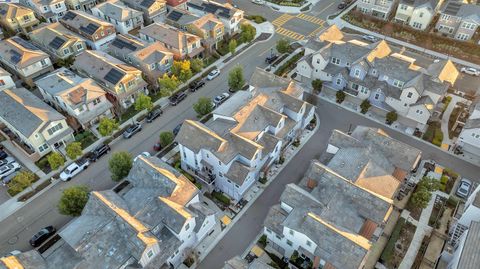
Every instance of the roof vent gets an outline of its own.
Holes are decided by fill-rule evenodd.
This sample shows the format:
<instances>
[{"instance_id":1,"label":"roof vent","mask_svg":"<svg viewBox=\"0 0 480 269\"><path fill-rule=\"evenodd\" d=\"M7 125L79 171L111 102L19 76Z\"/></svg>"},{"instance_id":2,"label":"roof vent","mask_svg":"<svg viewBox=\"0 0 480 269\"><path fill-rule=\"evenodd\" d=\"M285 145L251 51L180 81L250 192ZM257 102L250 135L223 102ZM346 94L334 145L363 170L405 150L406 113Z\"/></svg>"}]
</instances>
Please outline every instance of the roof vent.
<instances>
[{"instance_id":1,"label":"roof vent","mask_svg":"<svg viewBox=\"0 0 480 269\"><path fill-rule=\"evenodd\" d=\"M345 162L342 162L340 165L340 167L344 167L345 166Z\"/></svg>"}]
</instances>

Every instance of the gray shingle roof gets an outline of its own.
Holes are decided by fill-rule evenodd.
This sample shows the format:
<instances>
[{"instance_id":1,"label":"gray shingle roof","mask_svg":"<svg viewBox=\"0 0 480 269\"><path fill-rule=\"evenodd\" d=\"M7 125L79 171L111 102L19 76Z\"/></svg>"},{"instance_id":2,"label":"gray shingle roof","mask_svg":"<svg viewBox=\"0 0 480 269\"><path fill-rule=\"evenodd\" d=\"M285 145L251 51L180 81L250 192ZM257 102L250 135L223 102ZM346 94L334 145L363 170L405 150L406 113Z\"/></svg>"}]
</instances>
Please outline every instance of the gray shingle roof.
<instances>
[{"instance_id":1,"label":"gray shingle roof","mask_svg":"<svg viewBox=\"0 0 480 269\"><path fill-rule=\"evenodd\" d=\"M36 250L31 250L15 255L5 256L0 259L0 269L15 269L19 268L24 269L47 269L47 265L40 253ZM14 266L18 265L18 267Z\"/></svg>"},{"instance_id":2,"label":"gray shingle roof","mask_svg":"<svg viewBox=\"0 0 480 269\"><path fill-rule=\"evenodd\" d=\"M472 4L468 4L456 1L451 0L446 4L442 10L442 13L448 14L449 15L461 17L463 19L470 19L480 24L480 6L478 5Z\"/></svg>"},{"instance_id":3,"label":"gray shingle roof","mask_svg":"<svg viewBox=\"0 0 480 269\"><path fill-rule=\"evenodd\" d=\"M22 134L26 137L30 137L35 131L46 124L51 123L49 122L65 119L65 117L44 102L29 91L23 88L20 88L12 90L5 90L0 92L0 112L0 117L11 125Z\"/></svg>"},{"instance_id":4,"label":"gray shingle roof","mask_svg":"<svg viewBox=\"0 0 480 269\"><path fill-rule=\"evenodd\" d=\"M468 232L461 254L458 264L457 268L466 269L477 269L480 262L480 255L478 247L480 243L480 222L472 221L469 228L467 232Z\"/></svg>"},{"instance_id":5,"label":"gray shingle roof","mask_svg":"<svg viewBox=\"0 0 480 269\"><path fill-rule=\"evenodd\" d=\"M464 129L473 129L480 128L480 118L476 118L478 119L467 119L466 123L464 127Z\"/></svg>"}]
</instances>

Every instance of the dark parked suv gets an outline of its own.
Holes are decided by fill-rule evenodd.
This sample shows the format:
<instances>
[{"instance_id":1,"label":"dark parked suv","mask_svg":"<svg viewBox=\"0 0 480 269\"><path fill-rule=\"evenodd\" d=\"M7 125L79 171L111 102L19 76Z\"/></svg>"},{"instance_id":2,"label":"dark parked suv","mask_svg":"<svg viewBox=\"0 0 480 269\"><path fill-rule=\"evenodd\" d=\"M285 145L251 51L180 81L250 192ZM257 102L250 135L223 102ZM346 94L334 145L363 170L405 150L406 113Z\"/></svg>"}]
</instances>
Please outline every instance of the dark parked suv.
<instances>
[{"instance_id":1,"label":"dark parked suv","mask_svg":"<svg viewBox=\"0 0 480 269\"><path fill-rule=\"evenodd\" d=\"M106 154L110 151L110 148L108 144L102 144L89 153L88 158L91 162L95 162L97 160L102 156Z\"/></svg>"},{"instance_id":2,"label":"dark parked suv","mask_svg":"<svg viewBox=\"0 0 480 269\"><path fill-rule=\"evenodd\" d=\"M270 64L272 64L278 57L279 56L275 54L271 54L273 55L269 55L265 60L265 63Z\"/></svg>"},{"instance_id":3,"label":"dark parked suv","mask_svg":"<svg viewBox=\"0 0 480 269\"><path fill-rule=\"evenodd\" d=\"M177 105L179 103L187 97L187 95L183 92L179 92L174 95L170 97L170 104L173 106Z\"/></svg>"},{"instance_id":4,"label":"dark parked suv","mask_svg":"<svg viewBox=\"0 0 480 269\"><path fill-rule=\"evenodd\" d=\"M200 81L195 81L190 84L189 87L191 92L193 92L197 90L205 85L205 82L202 80L198 80Z\"/></svg>"},{"instance_id":5,"label":"dark parked suv","mask_svg":"<svg viewBox=\"0 0 480 269\"><path fill-rule=\"evenodd\" d=\"M53 235L55 234L56 230L53 226L49 226L42 229L34 235L33 236L30 240L29 242L32 247L36 247L41 245L43 243L49 238Z\"/></svg>"},{"instance_id":6,"label":"dark parked suv","mask_svg":"<svg viewBox=\"0 0 480 269\"><path fill-rule=\"evenodd\" d=\"M152 121L158 117L163 114L163 111L159 108L157 109L156 109L148 113L146 117L146 122L149 123L154 122Z\"/></svg>"}]
</instances>

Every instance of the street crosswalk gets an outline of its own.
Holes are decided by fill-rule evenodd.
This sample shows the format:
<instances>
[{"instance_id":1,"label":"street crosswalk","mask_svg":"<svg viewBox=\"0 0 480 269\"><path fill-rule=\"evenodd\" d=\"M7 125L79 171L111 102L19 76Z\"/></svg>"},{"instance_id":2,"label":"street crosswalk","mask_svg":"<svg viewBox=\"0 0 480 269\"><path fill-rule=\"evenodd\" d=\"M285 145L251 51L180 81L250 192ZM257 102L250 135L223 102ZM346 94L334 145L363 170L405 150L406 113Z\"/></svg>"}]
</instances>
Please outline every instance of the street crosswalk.
<instances>
[{"instance_id":1,"label":"street crosswalk","mask_svg":"<svg viewBox=\"0 0 480 269\"><path fill-rule=\"evenodd\" d=\"M308 35L309 39L311 37L313 37L320 33L324 28L325 27L321 26L319 27L312 32Z\"/></svg>"},{"instance_id":2,"label":"street crosswalk","mask_svg":"<svg viewBox=\"0 0 480 269\"><path fill-rule=\"evenodd\" d=\"M313 16L307 15L302 13L296 16L296 17L303 20L316 24L321 25L325 24L323 23L325 22L321 19L317 18Z\"/></svg>"},{"instance_id":3,"label":"street crosswalk","mask_svg":"<svg viewBox=\"0 0 480 269\"><path fill-rule=\"evenodd\" d=\"M295 17L293 16L288 14L284 14L274 20L272 22L273 25L279 27L286 23L289 20Z\"/></svg>"},{"instance_id":4,"label":"street crosswalk","mask_svg":"<svg viewBox=\"0 0 480 269\"><path fill-rule=\"evenodd\" d=\"M293 31L280 27L279 26L276 30L277 33L279 34L295 40L301 40L305 39L304 35L302 35Z\"/></svg>"},{"instance_id":5,"label":"street crosswalk","mask_svg":"<svg viewBox=\"0 0 480 269\"><path fill-rule=\"evenodd\" d=\"M300 19L307 22L320 26L313 31L314 32L309 33L307 37L312 37L316 35L323 29L324 21L314 16L308 15L302 13L295 16L288 14L284 14L272 21L272 23L276 28L276 32L279 34L295 40L300 40L305 39L305 35L285 28L285 24L289 21L295 18Z\"/></svg>"}]
</instances>

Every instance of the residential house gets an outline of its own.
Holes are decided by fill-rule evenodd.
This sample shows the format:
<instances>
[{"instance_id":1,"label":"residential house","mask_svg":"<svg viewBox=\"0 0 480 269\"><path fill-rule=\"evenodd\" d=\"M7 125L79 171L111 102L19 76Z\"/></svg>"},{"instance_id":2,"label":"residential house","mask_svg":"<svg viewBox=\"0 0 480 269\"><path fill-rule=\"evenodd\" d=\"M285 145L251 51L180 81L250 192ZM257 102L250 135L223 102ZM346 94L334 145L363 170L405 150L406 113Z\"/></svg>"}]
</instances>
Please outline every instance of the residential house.
<instances>
[{"instance_id":1,"label":"residential house","mask_svg":"<svg viewBox=\"0 0 480 269\"><path fill-rule=\"evenodd\" d=\"M399 22L409 25L409 26L419 30L425 30L430 24L432 20L439 10L443 0L400 0L394 19Z\"/></svg>"},{"instance_id":2,"label":"residential house","mask_svg":"<svg viewBox=\"0 0 480 269\"><path fill-rule=\"evenodd\" d=\"M64 0L20 0L20 4L21 3L32 8L38 16L44 18L46 21L51 23L59 21L60 18L64 16L67 10L66 5Z\"/></svg>"},{"instance_id":3,"label":"residential house","mask_svg":"<svg viewBox=\"0 0 480 269\"><path fill-rule=\"evenodd\" d=\"M186 9L187 7L186 2L187 4L188 0L166 0L166 3L168 7L168 11L172 8L177 8Z\"/></svg>"},{"instance_id":4,"label":"residential house","mask_svg":"<svg viewBox=\"0 0 480 269\"><path fill-rule=\"evenodd\" d=\"M63 67L36 81L36 84L45 101L56 108L58 111L62 111L69 116L67 119L71 126L78 130L79 128L87 129L97 124L101 118L105 117L110 118L113 116L112 111L112 104L107 100L105 91L93 80L89 78L84 78Z\"/></svg>"},{"instance_id":5,"label":"residential house","mask_svg":"<svg viewBox=\"0 0 480 269\"><path fill-rule=\"evenodd\" d=\"M97 4L100 2L102 2L102 0L65 0L66 5L69 10L78 10L86 12L91 13L91 8L92 8Z\"/></svg>"},{"instance_id":6,"label":"residential house","mask_svg":"<svg viewBox=\"0 0 480 269\"><path fill-rule=\"evenodd\" d=\"M54 59L66 59L70 57L74 57L83 52L87 47L85 40L64 27L61 23L57 22L56 23L48 24L40 28L36 29L29 34L31 41L36 45L40 47L46 52L50 54Z\"/></svg>"},{"instance_id":7,"label":"residential house","mask_svg":"<svg viewBox=\"0 0 480 269\"><path fill-rule=\"evenodd\" d=\"M242 259L241 257L237 256L235 256L235 257L225 262L225 264L222 269L272 269L274 268L258 258L249 263L246 259Z\"/></svg>"},{"instance_id":8,"label":"residential house","mask_svg":"<svg viewBox=\"0 0 480 269\"><path fill-rule=\"evenodd\" d=\"M365 14L379 18L385 20L389 19L389 17L392 12L393 11L397 1L395 0L360 0L355 4L357 4L356 9Z\"/></svg>"},{"instance_id":9,"label":"residential house","mask_svg":"<svg viewBox=\"0 0 480 269\"><path fill-rule=\"evenodd\" d=\"M280 203L271 208L264 223L264 233L267 237L268 245L286 257L290 257L295 250L300 256L313 263L313 268L333 268L352 269L363 268L370 251L382 233L393 209L393 197L405 175L419 162L420 151L391 138L381 130L360 126L355 129L351 136L334 129L325 155L321 157L324 163L316 160L312 161L300 184L288 184L280 198Z\"/></svg>"},{"instance_id":10,"label":"residential house","mask_svg":"<svg viewBox=\"0 0 480 269\"><path fill-rule=\"evenodd\" d=\"M480 102L477 102L473 104L470 110L470 114L456 142L456 146L461 148L465 152L478 156L480 156Z\"/></svg>"},{"instance_id":11,"label":"residential house","mask_svg":"<svg viewBox=\"0 0 480 269\"><path fill-rule=\"evenodd\" d=\"M15 83L14 82L11 74L1 67L0 68L0 91L7 89L9 89L15 87Z\"/></svg>"},{"instance_id":12,"label":"residential house","mask_svg":"<svg viewBox=\"0 0 480 269\"><path fill-rule=\"evenodd\" d=\"M33 10L23 6L17 4L9 3L0 3L0 26L9 31L13 33L17 33L22 32L26 34L32 30L34 26L38 25L41 22L36 18Z\"/></svg>"},{"instance_id":13,"label":"residential house","mask_svg":"<svg viewBox=\"0 0 480 269\"><path fill-rule=\"evenodd\" d=\"M138 29L143 26L143 13L135 9L128 7L118 0L109 0L97 5L91 9L92 14L97 17L101 19L109 22L113 24L118 32L125 34L135 29Z\"/></svg>"},{"instance_id":14,"label":"residential house","mask_svg":"<svg viewBox=\"0 0 480 269\"><path fill-rule=\"evenodd\" d=\"M57 150L64 147L67 143L74 140L73 134L73 130L67 125L65 117L45 103L31 92L23 88L18 88L14 89L8 89L0 92L0 122L4 124L15 136L12 141L15 145L33 161L36 161L53 150Z\"/></svg>"},{"instance_id":15,"label":"residential house","mask_svg":"<svg viewBox=\"0 0 480 269\"><path fill-rule=\"evenodd\" d=\"M193 34L188 33L177 28L163 23L153 23L139 30L140 38L150 43L158 41L173 53L176 59L193 58L201 55L204 50L201 44L201 38Z\"/></svg>"},{"instance_id":16,"label":"residential house","mask_svg":"<svg viewBox=\"0 0 480 269\"><path fill-rule=\"evenodd\" d=\"M75 11L69 10L61 20L60 22L68 29L81 36L85 39L87 44L93 49L98 50L102 50L106 48L111 41L115 38L116 34L115 28L113 24L103 21L97 18L82 11Z\"/></svg>"},{"instance_id":17,"label":"residential house","mask_svg":"<svg viewBox=\"0 0 480 269\"><path fill-rule=\"evenodd\" d=\"M218 42L223 41L224 31L224 27L223 23L212 14L210 13L202 16L198 16L185 10L176 9L172 9L168 14L166 18L166 23L189 32L198 36L202 38L202 45L208 50L216 49Z\"/></svg>"},{"instance_id":18,"label":"residential house","mask_svg":"<svg viewBox=\"0 0 480 269\"><path fill-rule=\"evenodd\" d=\"M477 186L472 192L463 206L456 209L460 211L455 212L454 216L451 222L449 233L450 236L449 241L450 245L457 246L460 241L463 234L470 226L474 221L480 222L480 187Z\"/></svg>"},{"instance_id":19,"label":"residential house","mask_svg":"<svg viewBox=\"0 0 480 269\"><path fill-rule=\"evenodd\" d=\"M39 252L35 250L29 250L31 251L23 252L18 254L6 256L0 258L0 268L5 269L46 269L48 268L43 258Z\"/></svg>"},{"instance_id":20,"label":"residential house","mask_svg":"<svg viewBox=\"0 0 480 269\"><path fill-rule=\"evenodd\" d=\"M415 65L415 59L399 53L393 53L388 43L384 40L370 44L356 40L343 41L337 27L333 26L326 32L326 36L320 35L319 39L311 40L311 45L307 44L305 56L299 60L296 69L300 79L305 81L316 79L324 80L324 88L332 89L332 92L344 91L352 101L359 104L364 100L368 100L378 114L385 114L390 111L396 111L399 117L399 122L410 127L409 131L413 132L413 128L425 129L427 122L432 115L436 105L445 94L450 85L454 84L459 73L453 63L448 60L434 61L426 69ZM308 47L321 48L315 51Z\"/></svg>"},{"instance_id":21,"label":"residential house","mask_svg":"<svg viewBox=\"0 0 480 269\"><path fill-rule=\"evenodd\" d=\"M146 43L145 41L139 40L131 36L119 34L111 44L108 49L108 53L118 59L122 60L139 69L142 71L149 84L158 86L158 78L169 71L173 63L173 53L158 41L151 43Z\"/></svg>"},{"instance_id":22,"label":"residential house","mask_svg":"<svg viewBox=\"0 0 480 269\"><path fill-rule=\"evenodd\" d=\"M134 8L143 12L143 17L144 21L147 25L156 22L161 22L164 18L167 11L166 4L166 0L124 0L125 5L130 6L128 7Z\"/></svg>"},{"instance_id":23,"label":"residential house","mask_svg":"<svg viewBox=\"0 0 480 269\"><path fill-rule=\"evenodd\" d=\"M229 3L220 3L212 1L195 0L187 1L187 10L195 14L202 16L210 13L214 15L224 24L225 32L226 34L231 36L240 31L240 24L243 19L244 15L244 11L241 10L234 7Z\"/></svg>"},{"instance_id":24,"label":"residential house","mask_svg":"<svg viewBox=\"0 0 480 269\"><path fill-rule=\"evenodd\" d=\"M19 37L15 36L10 38L0 41L0 61L5 68L12 74L17 76L30 86L33 86L33 80L44 74L54 70L52 63L48 55L29 42Z\"/></svg>"},{"instance_id":25,"label":"residential house","mask_svg":"<svg viewBox=\"0 0 480 269\"><path fill-rule=\"evenodd\" d=\"M480 243L480 222L476 221L472 221L467 230L463 234L460 239L458 243L453 250L453 253L449 253L445 251L442 253L442 257L440 259L444 260L449 263L446 268L451 269L477 269L480 262L480 257L478 254L478 247Z\"/></svg>"},{"instance_id":26,"label":"residential house","mask_svg":"<svg viewBox=\"0 0 480 269\"><path fill-rule=\"evenodd\" d=\"M141 93L148 94L147 83L143 80L141 71L101 51L94 51L88 50L76 57L73 67L75 69L82 74L92 78L107 91L107 97L116 107L116 113L120 112L129 107L133 104L137 95Z\"/></svg>"},{"instance_id":27,"label":"residential house","mask_svg":"<svg viewBox=\"0 0 480 269\"><path fill-rule=\"evenodd\" d=\"M470 40L474 35L477 30L480 23L480 6L473 4L469 4L451 0L446 4L440 12L440 17L435 27L438 31L440 33L446 36L452 37L459 40Z\"/></svg>"},{"instance_id":28,"label":"residential house","mask_svg":"<svg viewBox=\"0 0 480 269\"><path fill-rule=\"evenodd\" d=\"M179 145L182 168L197 176L202 180L220 190L238 202L258 178L265 175L272 164L278 161L284 148L294 141L314 116L314 107L303 100L303 88L295 82L274 75L257 68L250 81L250 91L239 91L219 107L214 110L212 119L205 124L198 121L186 120L183 124L176 138Z\"/></svg>"},{"instance_id":29,"label":"residential house","mask_svg":"<svg viewBox=\"0 0 480 269\"><path fill-rule=\"evenodd\" d=\"M80 217L76 218L59 232L63 240L63 245L51 255L53 259L46 258L51 268L176 268L183 262L190 250L208 234L216 223L215 212L204 204L202 195L195 185L179 172L156 157L140 157L135 161L127 178L128 186L121 192L117 193L112 190L90 192L89 199ZM65 258L67 263L73 260L76 265L68 267L63 267L62 253L70 253L70 257Z\"/></svg>"}]
</instances>

